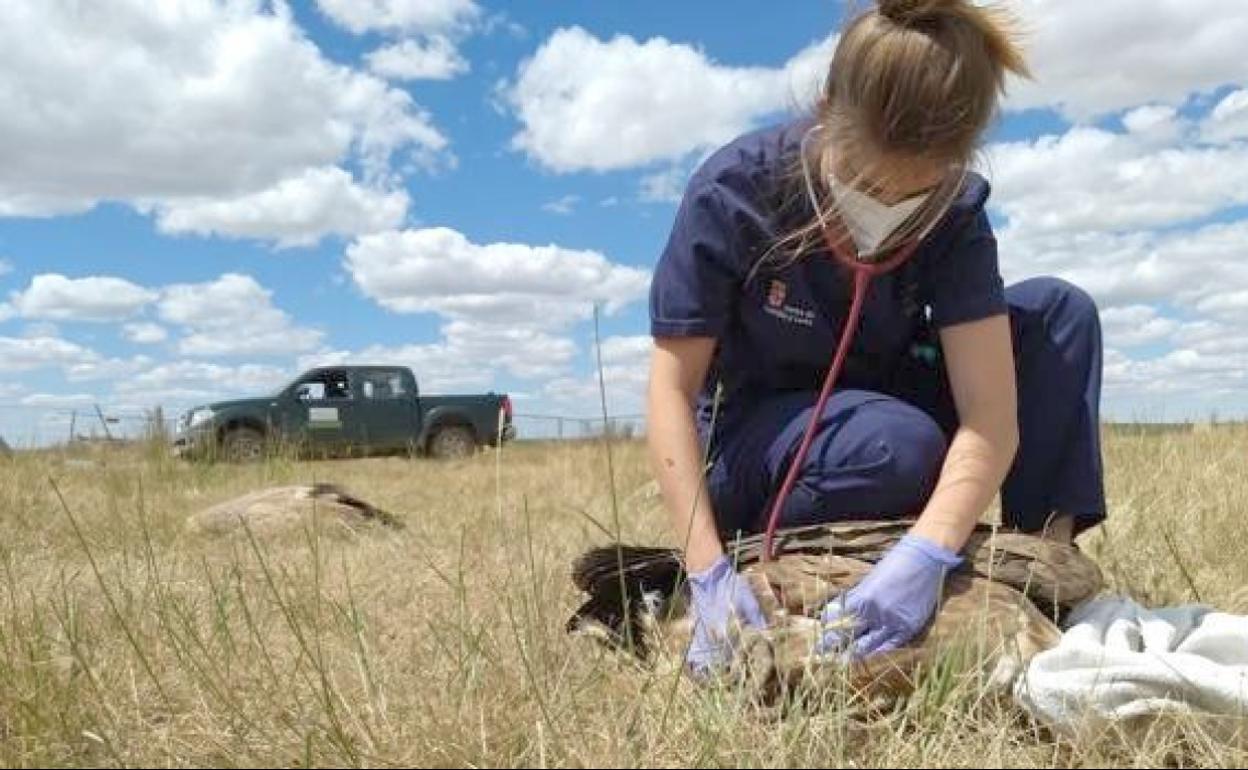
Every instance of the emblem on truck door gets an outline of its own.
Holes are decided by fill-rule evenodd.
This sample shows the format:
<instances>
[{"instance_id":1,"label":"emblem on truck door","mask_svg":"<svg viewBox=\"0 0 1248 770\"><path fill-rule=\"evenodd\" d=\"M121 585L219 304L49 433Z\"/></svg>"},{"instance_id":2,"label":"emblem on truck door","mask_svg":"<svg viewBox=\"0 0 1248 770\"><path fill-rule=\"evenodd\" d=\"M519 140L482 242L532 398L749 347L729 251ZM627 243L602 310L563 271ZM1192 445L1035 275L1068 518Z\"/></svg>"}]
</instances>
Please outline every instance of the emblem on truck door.
<instances>
[{"instance_id":1,"label":"emblem on truck door","mask_svg":"<svg viewBox=\"0 0 1248 770\"><path fill-rule=\"evenodd\" d=\"M314 407L309 409L309 426L312 428L340 428L341 424L337 407Z\"/></svg>"}]
</instances>

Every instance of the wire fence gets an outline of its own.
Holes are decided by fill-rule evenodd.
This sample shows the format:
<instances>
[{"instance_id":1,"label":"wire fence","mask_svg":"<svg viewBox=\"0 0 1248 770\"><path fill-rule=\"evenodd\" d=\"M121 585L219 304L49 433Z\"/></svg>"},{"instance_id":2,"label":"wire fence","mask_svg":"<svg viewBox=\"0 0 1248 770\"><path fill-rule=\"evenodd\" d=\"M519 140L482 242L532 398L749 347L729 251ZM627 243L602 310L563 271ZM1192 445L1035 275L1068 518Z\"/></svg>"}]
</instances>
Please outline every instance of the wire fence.
<instances>
[{"instance_id":1,"label":"wire fence","mask_svg":"<svg viewBox=\"0 0 1248 770\"><path fill-rule=\"evenodd\" d=\"M112 408L97 404L85 404L80 407L0 404L0 435L11 448L38 448L80 442L115 441L133 441L162 436L171 436L176 430L177 413L170 415L160 408L144 409L133 407Z\"/></svg>"},{"instance_id":2,"label":"wire fence","mask_svg":"<svg viewBox=\"0 0 1248 770\"><path fill-rule=\"evenodd\" d=\"M597 438L605 435L625 439L642 437L645 433L646 417L639 414L609 415L605 421L602 416L593 417L524 413L515 413L513 419L519 440L535 439L540 440L567 440Z\"/></svg>"},{"instance_id":3,"label":"wire fence","mask_svg":"<svg viewBox=\"0 0 1248 770\"><path fill-rule=\"evenodd\" d=\"M137 441L151 439L168 439L176 434L181 409L145 408L130 406L112 406L90 403L74 406L52 406L33 404L0 404L0 442L12 449L49 447L76 443ZM646 431L646 417L640 414L600 415L592 416L540 413L517 411L513 415L517 441L587 440L607 436L623 439L643 438ZM1200 420L1175 422L1105 421L1102 426L1107 433L1146 434L1166 434L1198 431L1222 424L1243 424L1242 420Z\"/></svg>"},{"instance_id":4,"label":"wire fence","mask_svg":"<svg viewBox=\"0 0 1248 770\"><path fill-rule=\"evenodd\" d=\"M80 406L59 406L0 404L0 438L11 448L40 448L86 442L121 442L173 437L181 410L168 410L158 407L147 409L129 406L122 407L85 403ZM625 439L642 437L645 431L645 416L638 414L609 415L605 421L601 415L590 417L578 415L517 412L512 415L517 440L581 440L608 436Z\"/></svg>"}]
</instances>

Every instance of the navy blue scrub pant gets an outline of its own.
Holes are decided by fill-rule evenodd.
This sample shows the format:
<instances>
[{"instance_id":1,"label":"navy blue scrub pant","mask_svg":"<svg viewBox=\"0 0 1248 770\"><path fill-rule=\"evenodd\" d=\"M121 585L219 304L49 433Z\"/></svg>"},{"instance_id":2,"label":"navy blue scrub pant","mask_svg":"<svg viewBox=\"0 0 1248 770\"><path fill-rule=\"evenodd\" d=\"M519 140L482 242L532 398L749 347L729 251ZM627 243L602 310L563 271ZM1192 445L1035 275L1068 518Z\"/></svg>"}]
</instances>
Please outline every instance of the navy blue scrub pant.
<instances>
[{"instance_id":1,"label":"navy blue scrub pant","mask_svg":"<svg viewBox=\"0 0 1248 770\"><path fill-rule=\"evenodd\" d=\"M1055 278L1035 278L1006 288L1016 365L1020 446L1000 492L1004 526L1030 532L1042 530L1053 513L1073 514L1076 534L1104 520L1105 510L1099 431L1102 349L1098 312L1091 298L1079 288ZM881 392L837 388L829 398L807 457L781 513L781 526L797 526L848 519L881 519L919 515L934 490L948 446L959 424L942 363L924 364L916 359L907 364L888 387ZM740 419L717 430L708 486L720 530L726 534L758 532L765 527L770 508L802 440L819 393L811 391L782 394L749 405Z\"/></svg>"}]
</instances>

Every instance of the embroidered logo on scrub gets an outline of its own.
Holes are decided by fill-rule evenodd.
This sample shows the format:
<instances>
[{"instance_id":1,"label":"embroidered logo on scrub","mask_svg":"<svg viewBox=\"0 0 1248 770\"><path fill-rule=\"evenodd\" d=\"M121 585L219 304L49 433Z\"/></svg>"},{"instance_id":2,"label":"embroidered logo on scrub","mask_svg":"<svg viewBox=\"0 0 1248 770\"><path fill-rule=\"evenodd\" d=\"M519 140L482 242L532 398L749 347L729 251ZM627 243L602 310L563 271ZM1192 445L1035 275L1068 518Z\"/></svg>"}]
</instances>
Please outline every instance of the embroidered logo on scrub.
<instances>
[{"instance_id":1,"label":"embroidered logo on scrub","mask_svg":"<svg viewBox=\"0 0 1248 770\"><path fill-rule=\"evenodd\" d=\"M768 304L772 307L781 307L787 294L787 286L783 281L777 280L773 280L770 284L767 298Z\"/></svg>"},{"instance_id":2,"label":"embroidered logo on scrub","mask_svg":"<svg viewBox=\"0 0 1248 770\"><path fill-rule=\"evenodd\" d=\"M772 280L769 285L763 310L770 315L784 322L810 327L814 324L815 312L790 304L784 304L787 297L787 284L780 280Z\"/></svg>"}]
</instances>

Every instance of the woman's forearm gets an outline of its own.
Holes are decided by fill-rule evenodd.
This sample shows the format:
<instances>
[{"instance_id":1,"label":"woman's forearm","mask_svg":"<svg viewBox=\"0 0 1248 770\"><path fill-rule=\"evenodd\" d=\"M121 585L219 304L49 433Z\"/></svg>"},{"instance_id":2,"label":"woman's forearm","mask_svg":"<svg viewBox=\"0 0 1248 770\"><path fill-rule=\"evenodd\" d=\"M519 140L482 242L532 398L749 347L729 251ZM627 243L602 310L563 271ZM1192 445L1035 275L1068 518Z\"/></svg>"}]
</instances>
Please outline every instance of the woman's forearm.
<instances>
[{"instance_id":1,"label":"woman's forearm","mask_svg":"<svg viewBox=\"0 0 1248 770\"><path fill-rule=\"evenodd\" d=\"M686 566L693 571L700 571L711 565L723 552L708 495L704 475L703 458L690 405L679 388L657 386L650 389L648 409L649 413L647 439L651 466L657 480L674 531L685 552Z\"/></svg>"},{"instance_id":2,"label":"woman's forearm","mask_svg":"<svg viewBox=\"0 0 1248 770\"><path fill-rule=\"evenodd\" d=\"M980 430L965 425L959 428L951 442L935 489L912 531L950 550L957 551L962 547L997 493L1012 463L1017 447L1017 432L1012 426Z\"/></svg>"}]
</instances>

